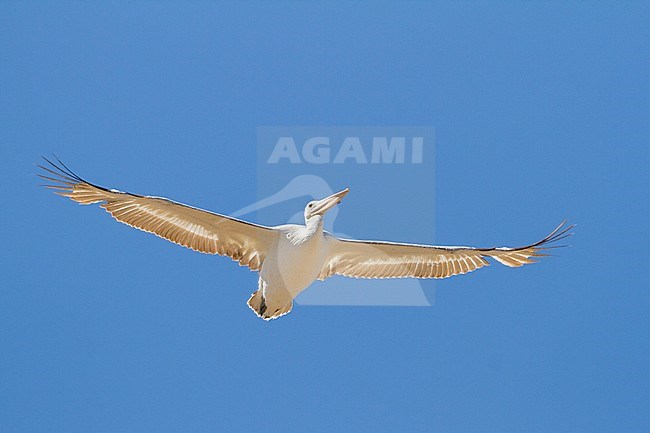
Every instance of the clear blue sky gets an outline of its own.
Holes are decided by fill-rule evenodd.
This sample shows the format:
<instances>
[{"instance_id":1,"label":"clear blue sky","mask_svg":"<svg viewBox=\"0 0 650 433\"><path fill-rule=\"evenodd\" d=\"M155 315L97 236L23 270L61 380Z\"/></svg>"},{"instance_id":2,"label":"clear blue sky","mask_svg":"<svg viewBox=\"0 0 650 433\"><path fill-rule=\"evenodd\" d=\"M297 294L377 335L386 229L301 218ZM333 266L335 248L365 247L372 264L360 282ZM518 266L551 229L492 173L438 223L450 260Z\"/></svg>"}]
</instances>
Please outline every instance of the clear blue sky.
<instances>
[{"instance_id":1,"label":"clear blue sky","mask_svg":"<svg viewBox=\"0 0 650 433\"><path fill-rule=\"evenodd\" d=\"M0 114L2 229L0 292L0 430L4 432L202 432L215 431L328 432L649 432L650 388L648 249L650 9L641 2L342 3L4 2L0 6ZM223 258L197 254L116 223L99 209L83 208L37 187L34 164L42 154L55 153L82 175L107 186L166 197L227 213L249 204L256 196L256 130L263 125L430 125L436 129L435 240L441 244L516 245L537 239L565 217L579 225L571 247L537 265L514 270L497 266L437 283L434 306L413 308L298 306L289 316L269 324L254 317L245 304L257 276ZM381 237L383 225L360 218L352 193L338 215L345 233Z\"/></svg>"}]
</instances>

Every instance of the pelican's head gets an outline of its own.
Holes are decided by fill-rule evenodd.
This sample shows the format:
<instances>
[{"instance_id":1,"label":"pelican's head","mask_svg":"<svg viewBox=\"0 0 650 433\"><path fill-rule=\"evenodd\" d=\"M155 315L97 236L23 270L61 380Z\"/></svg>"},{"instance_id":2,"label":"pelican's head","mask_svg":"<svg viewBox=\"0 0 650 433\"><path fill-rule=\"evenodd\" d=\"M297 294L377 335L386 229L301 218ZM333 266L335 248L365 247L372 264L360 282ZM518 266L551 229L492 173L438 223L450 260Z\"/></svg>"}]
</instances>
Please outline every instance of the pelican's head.
<instances>
[{"instance_id":1,"label":"pelican's head","mask_svg":"<svg viewBox=\"0 0 650 433\"><path fill-rule=\"evenodd\" d=\"M310 201L306 206L304 211L305 221L307 221L312 218L316 216L323 216L328 210L332 208L339 203L345 195L349 192L349 188L346 189L331 195L323 199L319 200Z\"/></svg>"}]
</instances>

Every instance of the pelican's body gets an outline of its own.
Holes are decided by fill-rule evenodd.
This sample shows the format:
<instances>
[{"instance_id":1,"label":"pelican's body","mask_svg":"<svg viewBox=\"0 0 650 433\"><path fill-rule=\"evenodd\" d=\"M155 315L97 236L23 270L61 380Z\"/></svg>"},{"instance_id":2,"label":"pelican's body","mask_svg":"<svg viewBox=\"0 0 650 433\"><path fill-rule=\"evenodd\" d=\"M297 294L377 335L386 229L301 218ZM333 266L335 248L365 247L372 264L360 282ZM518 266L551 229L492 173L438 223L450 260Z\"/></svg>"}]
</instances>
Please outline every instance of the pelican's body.
<instances>
[{"instance_id":1,"label":"pelican's body","mask_svg":"<svg viewBox=\"0 0 650 433\"><path fill-rule=\"evenodd\" d=\"M328 246L323 229L322 218L318 217L313 221L309 221L307 226L295 225L285 225L273 228L277 231L277 244L275 248L278 254L268 255L261 268L259 282L260 293L254 293L249 304L254 311L259 312L255 305L255 297L263 295L268 311L282 313L290 312L294 298L313 283L317 278L327 257Z\"/></svg>"},{"instance_id":2,"label":"pelican's body","mask_svg":"<svg viewBox=\"0 0 650 433\"><path fill-rule=\"evenodd\" d=\"M336 274L356 278L443 278L476 270L489 264L486 258L490 257L507 266L516 267L532 262L531 257L543 256L539 251L550 247L546 245L568 236L570 227L560 230L564 223L539 242L519 248L496 248L448 247L373 241L362 241L338 238L323 230L323 220L326 212L336 206L349 191L347 188L326 198L308 203L304 212L305 225L285 225L269 227L206 211L158 197L142 196L104 188L83 180L61 163L57 165L46 159L51 168L40 167L57 178L40 176L58 184L48 186L60 190L59 194L66 196L81 204L100 203L116 220L203 253L225 255L259 273L258 288L250 297L248 304L258 316L266 320L279 317L291 311L294 298L318 279L322 280Z\"/></svg>"},{"instance_id":3,"label":"pelican's body","mask_svg":"<svg viewBox=\"0 0 650 433\"><path fill-rule=\"evenodd\" d=\"M328 248L323 229L322 218L317 218L321 221L316 221L307 226L293 225L284 225L275 228L278 232L277 254L267 256L260 273L261 278L270 284L277 285L278 289L286 289L294 298L317 278L327 257Z\"/></svg>"}]
</instances>

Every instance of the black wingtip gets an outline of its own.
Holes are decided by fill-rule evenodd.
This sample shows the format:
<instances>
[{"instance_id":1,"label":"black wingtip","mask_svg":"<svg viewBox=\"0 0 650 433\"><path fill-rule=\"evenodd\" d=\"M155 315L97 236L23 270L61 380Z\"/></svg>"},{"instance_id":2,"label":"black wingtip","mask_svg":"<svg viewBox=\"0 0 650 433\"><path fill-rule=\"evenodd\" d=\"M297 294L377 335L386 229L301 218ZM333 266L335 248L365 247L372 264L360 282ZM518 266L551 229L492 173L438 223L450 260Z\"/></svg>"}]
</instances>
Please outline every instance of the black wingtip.
<instances>
[{"instance_id":1,"label":"black wingtip","mask_svg":"<svg viewBox=\"0 0 650 433\"><path fill-rule=\"evenodd\" d=\"M51 159L42 155L41 158L45 161L45 165L35 163L36 166L48 173L55 176L57 182L71 184L85 183L93 187L107 192L111 192L111 190L88 181L77 174L64 163L53 152ZM45 177L49 180L55 180L50 178ZM53 158L56 162L52 162Z\"/></svg>"},{"instance_id":2,"label":"black wingtip","mask_svg":"<svg viewBox=\"0 0 650 433\"><path fill-rule=\"evenodd\" d=\"M84 180L70 169L54 154L52 154L54 159L59 163L57 164L53 162L45 156L42 156L43 160L44 160L55 170L57 175L67 177L73 179L78 182L85 182ZM44 167L40 167L44 169L50 171Z\"/></svg>"},{"instance_id":3,"label":"black wingtip","mask_svg":"<svg viewBox=\"0 0 650 433\"><path fill-rule=\"evenodd\" d=\"M555 228L552 232L540 241L532 246L538 249L548 249L555 248L568 247L571 245L549 245L549 244L557 242L567 238L574 235L574 233L569 231L575 228L578 224L572 224L567 226L567 218L562 223Z\"/></svg>"}]
</instances>

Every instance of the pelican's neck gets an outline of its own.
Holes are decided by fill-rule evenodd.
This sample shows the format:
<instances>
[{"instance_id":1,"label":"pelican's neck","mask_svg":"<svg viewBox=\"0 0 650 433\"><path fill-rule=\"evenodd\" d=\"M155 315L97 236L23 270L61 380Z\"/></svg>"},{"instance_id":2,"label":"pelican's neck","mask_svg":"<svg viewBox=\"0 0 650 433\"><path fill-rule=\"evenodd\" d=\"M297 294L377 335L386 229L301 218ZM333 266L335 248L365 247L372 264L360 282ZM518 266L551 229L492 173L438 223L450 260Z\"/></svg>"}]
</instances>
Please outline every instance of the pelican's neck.
<instances>
[{"instance_id":1,"label":"pelican's neck","mask_svg":"<svg viewBox=\"0 0 650 433\"><path fill-rule=\"evenodd\" d=\"M323 215L316 215L304 221L307 228L308 236L312 236L316 234L322 234L323 230Z\"/></svg>"}]
</instances>

